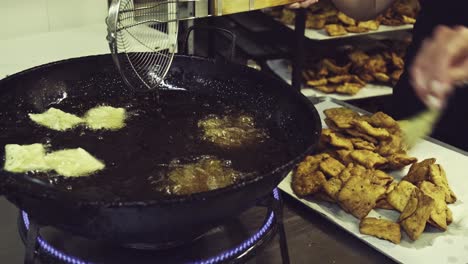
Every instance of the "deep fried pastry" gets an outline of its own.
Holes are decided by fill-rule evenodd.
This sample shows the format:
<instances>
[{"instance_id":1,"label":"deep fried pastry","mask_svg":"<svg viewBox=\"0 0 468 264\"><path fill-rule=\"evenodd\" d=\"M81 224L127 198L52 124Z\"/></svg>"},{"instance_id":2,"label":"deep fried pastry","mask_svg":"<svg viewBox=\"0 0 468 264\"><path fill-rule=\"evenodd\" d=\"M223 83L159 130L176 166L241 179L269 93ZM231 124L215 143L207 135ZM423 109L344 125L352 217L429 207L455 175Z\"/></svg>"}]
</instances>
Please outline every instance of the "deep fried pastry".
<instances>
[{"instance_id":1,"label":"deep fried pastry","mask_svg":"<svg viewBox=\"0 0 468 264\"><path fill-rule=\"evenodd\" d=\"M322 61L322 65L328 69L331 72L338 75L348 74L351 66L353 64L349 63L343 66L339 66L335 64L336 63L329 59L323 59Z\"/></svg>"},{"instance_id":2,"label":"deep fried pastry","mask_svg":"<svg viewBox=\"0 0 468 264\"><path fill-rule=\"evenodd\" d=\"M383 156L390 156L403 150L404 150L401 136L399 133L395 133L390 135L390 138L382 141L380 143L377 150L378 153Z\"/></svg>"},{"instance_id":3,"label":"deep fried pastry","mask_svg":"<svg viewBox=\"0 0 468 264\"><path fill-rule=\"evenodd\" d=\"M353 161L349 155L351 152L351 150L341 149L340 150L336 150L336 153L339 159L343 164L348 165L348 164L353 162Z\"/></svg>"},{"instance_id":4,"label":"deep fried pastry","mask_svg":"<svg viewBox=\"0 0 468 264\"><path fill-rule=\"evenodd\" d=\"M383 57L379 54L371 57L367 60L363 67L368 73L375 73L379 72L383 73L387 72L386 62Z\"/></svg>"},{"instance_id":5,"label":"deep fried pastry","mask_svg":"<svg viewBox=\"0 0 468 264\"><path fill-rule=\"evenodd\" d=\"M332 85L329 85L325 86L318 86L312 87L315 89L324 93L330 94L328 93L334 93L336 90L336 86Z\"/></svg>"},{"instance_id":6,"label":"deep fried pastry","mask_svg":"<svg viewBox=\"0 0 468 264\"><path fill-rule=\"evenodd\" d=\"M378 139L386 139L390 138L390 134L386 129L380 128L376 128L370 125L368 122L361 119L356 119L352 121L352 123L357 130L368 135Z\"/></svg>"},{"instance_id":7,"label":"deep fried pastry","mask_svg":"<svg viewBox=\"0 0 468 264\"><path fill-rule=\"evenodd\" d=\"M337 84L348 82L350 82L353 78L353 76L348 74L344 75L339 75L332 77L328 78L328 82L332 83Z\"/></svg>"},{"instance_id":8,"label":"deep fried pastry","mask_svg":"<svg viewBox=\"0 0 468 264\"><path fill-rule=\"evenodd\" d=\"M355 118L359 117L359 114L354 111L347 108L341 107L337 107L339 108L331 108L324 111L325 116L335 124L338 128L346 129L347 128L351 128L352 126L352 122Z\"/></svg>"},{"instance_id":9,"label":"deep fried pastry","mask_svg":"<svg viewBox=\"0 0 468 264\"><path fill-rule=\"evenodd\" d=\"M435 207L435 203L433 199L422 192L418 188L414 189L406 206L402 213L401 213L399 221L401 222L401 225L412 241L417 240L424 230L427 222L431 214Z\"/></svg>"},{"instance_id":10,"label":"deep fried pastry","mask_svg":"<svg viewBox=\"0 0 468 264\"><path fill-rule=\"evenodd\" d=\"M338 12L337 15L338 20L342 22L343 24L353 26L356 24L356 21L352 18L341 12Z\"/></svg>"},{"instance_id":11,"label":"deep fried pastry","mask_svg":"<svg viewBox=\"0 0 468 264\"><path fill-rule=\"evenodd\" d=\"M360 91L362 87L360 84L350 83L345 83L342 85L340 85L336 87L336 92L341 94L354 95L358 93Z\"/></svg>"},{"instance_id":12,"label":"deep fried pastry","mask_svg":"<svg viewBox=\"0 0 468 264\"><path fill-rule=\"evenodd\" d=\"M348 56L348 57L353 64L358 67L362 67L370 57L367 54L360 50L358 50L351 52Z\"/></svg>"},{"instance_id":13,"label":"deep fried pastry","mask_svg":"<svg viewBox=\"0 0 468 264\"><path fill-rule=\"evenodd\" d=\"M327 142L331 145L335 147L345 149L352 150L353 148L353 144L351 140L343 136L331 131L330 129L323 129L322 132L324 139Z\"/></svg>"},{"instance_id":14,"label":"deep fried pastry","mask_svg":"<svg viewBox=\"0 0 468 264\"><path fill-rule=\"evenodd\" d=\"M320 171L314 171L307 174L294 173L292 179L292 188L297 196L301 197L313 194L319 191L322 187L322 186L326 181L325 175Z\"/></svg>"},{"instance_id":15,"label":"deep fried pastry","mask_svg":"<svg viewBox=\"0 0 468 264\"><path fill-rule=\"evenodd\" d=\"M447 218L447 214L450 209L449 209L445 200L445 192L443 188L439 186L437 186L432 183L427 181L422 181L418 186L421 191L425 194L433 198L435 203L435 207L431 214L429 222L436 227L442 230L446 232L448 223Z\"/></svg>"},{"instance_id":16,"label":"deep fried pastry","mask_svg":"<svg viewBox=\"0 0 468 264\"><path fill-rule=\"evenodd\" d=\"M380 22L376 20L368 20L370 21L365 21L359 22L357 26L361 28L365 28L371 30L377 30L379 28L380 24Z\"/></svg>"},{"instance_id":17,"label":"deep fried pastry","mask_svg":"<svg viewBox=\"0 0 468 264\"><path fill-rule=\"evenodd\" d=\"M350 139L355 149L363 149L365 150L374 151L376 148L375 144L372 143L360 138L352 138Z\"/></svg>"},{"instance_id":18,"label":"deep fried pastry","mask_svg":"<svg viewBox=\"0 0 468 264\"><path fill-rule=\"evenodd\" d=\"M385 187L377 184L373 184L369 178L357 176L353 176L344 185L337 197L338 202L343 209L359 219L366 217L370 211L374 208L377 201L385 192Z\"/></svg>"},{"instance_id":19,"label":"deep fried pastry","mask_svg":"<svg viewBox=\"0 0 468 264\"><path fill-rule=\"evenodd\" d=\"M351 177L356 176L365 177L367 172L367 169L364 167L358 164L353 163L349 163L346 168L342 171L338 177L339 178L340 178L343 183L346 183Z\"/></svg>"},{"instance_id":20,"label":"deep fried pastry","mask_svg":"<svg viewBox=\"0 0 468 264\"><path fill-rule=\"evenodd\" d=\"M415 18L414 20L414 18L403 15L402 17L402 21L406 24L415 24L416 20Z\"/></svg>"},{"instance_id":21,"label":"deep fried pastry","mask_svg":"<svg viewBox=\"0 0 468 264\"><path fill-rule=\"evenodd\" d=\"M449 204L456 202L457 198L456 196L449 186L445 171L440 164L431 164L429 168L429 178L432 183L443 188L445 195L445 201Z\"/></svg>"},{"instance_id":22,"label":"deep fried pastry","mask_svg":"<svg viewBox=\"0 0 468 264\"><path fill-rule=\"evenodd\" d=\"M422 181L426 180L430 180L429 175L430 166L434 164L435 164L436 160L434 158L430 158L417 163L414 163L410 168L408 174L401 180L405 180L410 182L414 184L417 184Z\"/></svg>"},{"instance_id":23,"label":"deep fried pastry","mask_svg":"<svg viewBox=\"0 0 468 264\"><path fill-rule=\"evenodd\" d=\"M398 125L397 121L393 119L393 118L382 112L377 112L370 116L369 122L372 126L376 127L385 128L396 128L399 126Z\"/></svg>"},{"instance_id":24,"label":"deep fried pastry","mask_svg":"<svg viewBox=\"0 0 468 264\"><path fill-rule=\"evenodd\" d=\"M396 187L391 192L387 194L387 200L390 205L397 210L401 212L403 211L407 204L413 190L417 188L416 186L411 183L407 181L400 181Z\"/></svg>"},{"instance_id":25,"label":"deep fried pastry","mask_svg":"<svg viewBox=\"0 0 468 264\"><path fill-rule=\"evenodd\" d=\"M346 35L347 33L346 29L341 25L337 24L328 24L330 25L326 25L325 28L326 32L331 36L337 36Z\"/></svg>"},{"instance_id":26,"label":"deep fried pastry","mask_svg":"<svg viewBox=\"0 0 468 264\"><path fill-rule=\"evenodd\" d=\"M360 79L359 76L355 75L352 75L352 79L350 81L351 83L355 83L361 85L359 86L364 87L367 83Z\"/></svg>"},{"instance_id":27,"label":"deep fried pastry","mask_svg":"<svg viewBox=\"0 0 468 264\"><path fill-rule=\"evenodd\" d=\"M374 236L378 238L384 239L393 242L391 243L399 244L401 240L401 236L400 225L396 223L384 219L370 218L364 218L360 223L359 229L362 234L370 235Z\"/></svg>"},{"instance_id":28,"label":"deep fried pastry","mask_svg":"<svg viewBox=\"0 0 468 264\"><path fill-rule=\"evenodd\" d=\"M391 55L391 60L394 66L399 69L403 69L404 67L404 62L402 58L398 56L395 52L392 52Z\"/></svg>"},{"instance_id":29,"label":"deep fried pastry","mask_svg":"<svg viewBox=\"0 0 468 264\"><path fill-rule=\"evenodd\" d=\"M352 26L348 26L345 28L347 32L352 33L364 33L369 31L369 29L357 26L351 25Z\"/></svg>"},{"instance_id":30,"label":"deep fried pastry","mask_svg":"<svg viewBox=\"0 0 468 264\"><path fill-rule=\"evenodd\" d=\"M383 171L381 170L372 170L366 173L370 174L369 175L373 184L377 184L385 187L390 185L394 180L394 178Z\"/></svg>"},{"instance_id":31,"label":"deep fried pastry","mask_svg":"<svg viewBox=\"0 0 468 264\"><path fill-rule=\"evenodd\" d=\"M377 201L375 208L377 209L394 210L393 206L391 206L385 198L383 199L381 199Z\"/></svg>"},{"instance_id":32,"label":"deep fried pastry","mask_svg":"<svg viewBox=\"0 0 468 264\"><path fill-rule=\"evenodd\" d=\"M313 86L311 87L318 86L323 86L327 84L328 82L326 78L320 78L322 79L312 80L308 80L307 83L308 86Z\"/></svg>"},{"instance_id":33,"label":"deep fried pastry","mask_svg":"<svg viewBox=\"0 0 468 264\"><path fill-rule=\"evenodd\" d=\"M327 175L331 177L337 177L345 167L342 163L332 157L330 157L320 162L319 166L321 171Z\"/></svg>"},{"instance_id":34,"label":"deep fried pastry","mask_svg":"<svg viewBox=\"0 0 468 264\"><path fill-rule=\"evenodd\" d=\"M381 72L377 72L373 74L374 78L378 81L386 83L390 81L390 77L386 74Z\"/></svg>"},{"instance_id":35,"label":"deep fried pastry","mask_svg":"<svg viewBox=\"0 0 468 264\"><path fill-rule=\"evenodd\" d=\"M323 191L330 197L335 201L336 201L336 198L342 187L343 183L338 177L334 177L330 179L323 185Z\"/></svg>"},{"instance_id":36,"label":"deep fried pastry","mask_svg":"<svg viewBox=\"0 0 468 264\"><path fill-rule=\"evenodd\" d=\"M359 78L368 83L370 83L376 80L375 79L373 76L374 75L369 74L364 72L365 73L362 73L358 74Z\"/></svg>"},{"instance_id":37,"label":"deep fried pastry","mask_svg":"<svg viewBox=\"0 0 468 264\"><path fill-rule=\"evenodd\" d=\"M394 170L398 170L402 169L407 166L417 162L417 158L408 156L406 153L395 153L387 157L388 162L385 166L386 169Z\"/></svg>"},{"instance_id":38,"label":"deep fried pastry","mask_svg":"<svg viewBox=\"0 0 468 264\"><path fill-rule=\"evenodd\" d=\"M364 139L365 140L373 143L376 144L378 143L378 140L368 135L357 130L352 128L347 128L349 129L345 129L346 133L347 133L352 136Z\"/></svg>"},{"instance_id":39,"label":"deep fried pastry","mask_svg":"<svg viewBox=\"0 0 468 264\"><path fill-rule=\"evenodd\" d=\"M327 21L327 18L324 16L308 16L307 20L306 21L306 28L317 29L323 29Z\"/></svg>"},{"instance_id":40,"label":"deep fried pastry","mask_svg":"<svg viewBox=\"0 0 468 264\"><path fill-rule=\"evenodd\" d=\"M365 150L355 150L350 153L351 158L356 162L362 165L367 168L372 169L383 165L387 163L387 159L386 159L378 154L371 151Z\"/></svg>"}]
</instances>

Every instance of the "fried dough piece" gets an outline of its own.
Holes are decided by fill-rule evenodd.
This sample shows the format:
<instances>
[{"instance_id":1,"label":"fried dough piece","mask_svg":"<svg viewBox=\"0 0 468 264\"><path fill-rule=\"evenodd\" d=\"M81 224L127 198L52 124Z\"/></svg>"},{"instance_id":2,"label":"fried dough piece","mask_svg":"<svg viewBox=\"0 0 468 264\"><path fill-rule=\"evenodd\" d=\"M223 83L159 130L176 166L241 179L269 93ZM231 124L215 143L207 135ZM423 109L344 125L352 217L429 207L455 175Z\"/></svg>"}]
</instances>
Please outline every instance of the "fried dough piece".
<instances>
[{"instance_id":1,"label":"fried dough piece","mask_svg":"<svg viewBox=\"0 0 468 264\"><path fill-rule=\"evenodd\" d=\"M377 184L372 184L370 179L368 178L358 176L354 176L349 179L344 185L337 197L338 202L343 209L359 219L366 217L370 211L374 208L378 199L384 194L386 189L382 186Z\"/></svg>"},{"instance_id":2,"label":"fried dough piece","mask_svg":"<svg viewBox=\"0 0 468 264\"><path fill-rule=\"evenodd\" d=\"M358 50L351 52L348 56L348 57L353 64L358 67L360 67L364 65L366 61L370 58L367 54L360 50Z\"/></svg>"},{"instance_id":3,"label":"fried dough piece","mask_svg":"<svg viewBox=\"0 0 468 264\"><path fill-rule=\"evenodd\" d=\"M425 180L429 180L429 174L430 166L434 164L435 164L436 160L434 158L430 158L417 163L414 163L410 168L408 173L402 180L408 181L414 184L418 184L420 182Z\"/></svg>"},{"instance_id":4,"label":"fried dough piece","mask_svg":"<svg viewBox=\"0 0 468 264\"><path fill-rule=\"evenodd\" d=\"M364 177L366 176L367 169L364 167L358 164L353 163L349 163L346 168L342 171L338 177L339 178L340 178L343 183L346 183L350 178L355 176Z\"/></svg>"},{"instance_id":5,"label":"fried dough piece","mask_svg":"<svg viewBox=\"0 0 468 264\"><path fill-rule=\"evenodd\" d=\"M432 183L427 181L422 181L418 186L421 191L425 194L433 199L435 203L435 207L431 214L429 222L436 227L443 231L447 231L447 212L451 209L449 209L445 200L445 192L443 188L439 186L437 186Z\"/></svg>"},{"instance_id":6,"label":"fried dough piece","mask_svg":"<svg viewBox=\"0 0 468 264\"><path fill-rule=\"evenodd\" d=\"M431 164L429 168L429 177L431 182L438 186L442 187L444 191L445 195L445 199L446 203L450 204L456 202L457 198L456 196L449 186L445 171L440 164Z\"/></svg>"},{"instance_id":7,"label":"fried dough piece","mask_svg":"<svg viewBox=\"0 0 468 264\"><path fill-rule=\"evenodd\" d=\"M356 24L356 21L352 18L341 12L338 12L337 15L338 20L342 22L343 24L353 26Z\"/></svg>"},{"instance_id":8,"label":"fried dough piece","mask_svg":"<svg viewBox=\"0 0 468 264\"><path fill-rule=\"evenodd\" d=\"M389 204L394 208L400 212L402 212L405 208L407 204L413 190L417 188L416 186L411 183L407 181L400 181L396 187L392 191L387 194L387 198L386 198Z\"/></svg>"},{"instance_id":9,"label":"fried dough piece","mask_svg":"<svg viewBox=\"0 0 468 264\"><path fill-rule=\"evenodd\" d=\"M33 171L39 172L43 172L51 170L45 160L46 150L42 144L35 143L37 144L26 145L8 144L4 146L5 153L5 157L4 170L9 172L18 173L23 173Z\"/></svg>"},{"instance_id":10,"label":"fried dough piece","mask_svg":"<svg viewBox=\"0 0 468 264\"><path fill-rule=\"evenodd\" d=\"M335 74L340 75L348 74L351 66L353 64L349 63L343 66L339 66L335 64L335 62L329 59L323 59L322 61L322 65L328 69L328 71L329 71Z\"/></svg>"},{"instance_id":11,"label":"fried dough piece","mask_svg":"<svg viewBox=\"0 0 468 264\"><path fill-rule=\"evenodd\" d=\"M398 56L395 52L392 52L391 55L391 59L394 66L399 69L403 69L404 67L404 62L402 58Z\"/></svg>"},{"instance_id":12,"label":"fried dough piece","mask_svg":"<svg viewBox=\"0 0 468 264\"><path fill-rule=\"evenodd\" d=\"M340 150L336 150L336 153L339 159L342 163L346 165L352 163L353 161L349 155L351 152L351 150L341 149Z\"/></svg>"},{"instance_id":13,"label":"fried dough piece","mask_svg":"<svg viewBox=\"0 0 468 264\"><path fill-rule=\"evenodd\" d=\"M380 54L372 56L370 59L369 58L366 62L363 67L369 73L373 73L380 72L384 73L387 72L386 62L383 57Z\"/></svg>"},{"instance_id":14,"label":"fried dough piece","mask_svg":"<svg viewBox=\"0 0 468 264\"><path fill-rule=\"evenodd\" d=\"M352 26L348 26L345 28L347 32L352 33L364 33L369 31L369 29L357 26L351 25Z\"/></svg>"},{"instance_id":15,"label":"fried dough piece","mask_svg":"<svg viewBox=\"0 0 468 264\"><path fill-rule=\"evenodd\" d=\"M389 139L380 142L377 151L380 155L385 156L390 156L403 150L404 150L402 146L402 139L399 133L394 133L396 134L391 134Z\"/></svg>"},{"instance_id":16,"label":"fried dough piece","mask_svg":"<svg viewBox=\"0 0 468 264\"><path fill-rule=\"evenodd\" d=\"M369 172L369 173L371 177L371 182L374 184L378 184L382 186L389 186L394 180L394 178L383 171L381 170L373 170Z\"/></svg>"},{"instance_id":17,"label":"fried dough piece","mask_svg":"<svg viewBox=\"0 0 468 264\"><path fill-rule=\"evenodd\" d=\"M375 78L377 80L381 82L382 82L386 83L390 81L390 77L386 74L381 72L376 72L378 73L374 73L373 75Z\"/></svg>"},{"instance_id":18,"label":"fried dough piece","mask_svg":"<svg viewBox=\"0 0 468 264\"><path fill-rule=\"evenodd\" d=\"M414 18L403 15L402 14L402 19L403 23L408 24L414 24L416 23L416 19L414 19Z\"/></svg>"},{"instance_id":19,"label":"fried dough piece","mask_svg":"<svg viewBox=\"0 0 468 264\"><path fill-rule=\"evenodd\" d=\"M383 199L381 199L377 201L375 208L380 209L390 210L394 210L393 206L391 206L385 198Z\"/></svg>"},{"instance_id":20,"label":"fried dough piece","mask_svg":"<svg viewBox=\"0 0 468 264\"><path fill-rule=\"evenodd\" d=\"M361 87L365 87L363 86L367 85L367 83L359 78L357 75L352 75L352 77L351 82L354 83L361 85Z\"/></svg>"},{"instance_id":21,"label":"fried dough piece","mask_svg":"<svg viewBox=\"0 0 468 264\"><path fill-rule=\"evenodd\" d=\"M319 30L324 28L327 21L327 18L324 16L316 16L308 18L307 17L306 24L306 28L315 29Z\"/></svg>"},{"instance_id":22,"label":"fried dough piece","mask_svg":"<svg viewBox=\"0 0 468 264\"><path fill-rule=\"evenodd\" d=\"M370 136L355 129L351 129L347 128L349 129L345 129L346 133L347 133L352 136L356 137L361 138L369 142L376 144L378 143L378 140Z\"/></svg>"},{"instance_id":23,"label":"fried dough piece","mask_svg":"<svg viewBox=\"0 0 468 264\"><path fill-rule=\"evenodd\" d=\"M417 162L417 158L408 156L406 153L395 153L388 157L387 156L388 164L385 165L387 169L395 170L399 170L402 169L407 166L416 162Z\"/></svg>"},{"instance_id":24,"label":"fried dough piece","mask_svg":"<svg viewBox=\"0 0 468 264\"><path fill-rule=\"evenodd\" d=\"M361 149L365 150L374 151L376 148L375 144L372 143L360 138L351 138L350 140L352 143L355 149Z\"/></svg>"},{"instance_id":25,"label":"fried dough piece","mask_svg":"<svg viewBox=\"0 0 468 264\"><path fill-rule=\"evenodd\" d=\"M326 181L325 175L320 171L318 171L319 166L321 161L331 156L327 154L319 154L312 156L308 156L300 163L298 165L292 176L292 188L297 195L302 197L316 192L320 189L322 184Z\"/></svg>"},{"instance_id":26,"label":"fried dough piece","mask_svg":"<svg viewBox=\"0 0 468 264\"><path fill-rule=\"evenodd\" d=\"M307 83L308 86L313 86L311 87L319 86L323 86L327 84L328 82L326 78L320 78L322 79L312 80L308 80Z\"/></svg>"},{"instance_id":27,"label":"fried dough piece","mask_svg":"<svg viewBox=\"0 0 468 264\"><path fill-rule=\"evenodd\" d=\"M374 82L375 80L375 79L371 74L365 73L361 73L357 75L359 76L359 78L368 83Z\"/></svg>"},{"instance_id":28,"label":"fried dough piece","mask_svg":"<svg viewBox=\"0 0 468 264\"><path fill-rule=\"evenodd\" d=\"M45 160L49 168L55 170L59 175L67 177L75 177L88 176L105 168L105 164L99 160L94 157L85 150L81 148L74 149L66 149L57 151L50 153L45 156Z\"/></svg>"},{"instance_id":29,"label":"fried dough piece","mask_svg":"<svg viewBox=\"0 0 468 264\"><path fill-rule=\"evenodd\" d=\"M343 183L338 177L334 177L330 179L323 185L323 191L330 197L335 201L336 201L336 198L342 187Z\"/></svg>"},{"instance_id":30,"label":"fried dough piece","mask_svg":"<svg viewBox=\"0 0 468 264\"><path fill-rule=\"evenodd\" d=\"M377 30L379 28L380 24L380 22L376 20L368 20L370 21L365 21L359 22L357 26L361 28L365 28L371 30Z\"/></svg>"},{"instance_id":31,"label":"fried dough piece","mask_svg":"<svg viewBox=\"0 0 468 264\"><path fill-rule=\"evenodd\" d=\"M358 119L356 119L352 121L352 125L359 131L375 138L380 139L386 139L390 138L390 133L385 129L380 128L376 128L371 125L366 121Z\"/></svg>"},{"instance_id":32,"label":"fried dough piece","mask_svg":"<svg viewBox=\"0 0 468 264\"><path fill-rule=\"evenodd\" d=\"M364 218L360 223L359 227L360 233L373 236L378 238L387 240L395 244L399 244L401 240L401 234L400 225L396 223L384 219L370 218Z\"/></svg>"},{"instance_id":33,"label":"fried dough piece","mask_svg":"<svg viewBox=\"0 0 468 264\"><path fill-rule=\"evenodd\" d=\"M353 148L353 144L351 140L345 137L333 132L329 129L323 129L322 132L322 137L323 135L325 141L331 145L338 148L343 149L352 150Z\"/></svg>"},{"instance_id":34,"label":"fried dough piece","mask_svg":"<svg viewBox=\"0 0 468 264\"><path fill-rule=\"evenodd\" d=\"M422 192L418 188L414 189L406 206L402 213L401 213L399 221L401 222L401 225L410 238L414 241L417 240L424 230L427 222L431 214L435 207L435 203L433 199Z\"/></svg>"},{"instance_id":35,"label":"fried dough piece","mask_svg":"<svg viewBox=\"0 0 468 264\"><path fill-rule=\"evenodd\" d=\"M339 108L334 108L326 109L324 112L325 116L331 120L338 128L342 128L344 129L353 127L351 123L353 119L360 117L358 113L352 110L342 107L337 107Z\"/></svg>"},{"instance_id":36,"label":"fried dough piece","mask_svg":"<svg viewBox=\"0 0 468 264\"><path fill-rule=\"evenodd\" d=\"M398 80L399 80L403 72L403 70L395 70L391 75L391 77L395 84Z\"/></svg>"},{"instance_id":37,"label":"fried dough piece","mask_svg":"<svg viewBox=\"0 0 468 264\"><path fill-rule=\"evenodd\" d=\"M353 79L352 75L347 74L345 75L339 75L332 77L328 78L328 82L332 83L337 84L348 82L349 82Z\"/></svg>"},{"instance_id":38,"label":"fried dough piece","mask_svg":"<svg viewBox=\"0 0 468 264\"><path fill-rule=\"evenodd\" d=\"M361 90L362 86L358 84L352 83L345 83L342 85L338 85L340 86L336 87L336 92L338 93L350 95L354 95L358 93Z\"/></svg>"},{"instance_id":39,"label":"fried dough piece","mask_svg":"<svg viewBox=\"0 0 468 264\"><path fill-rule=\"evenodd\" d=\"M99 130L103 129L110 130L117 130L122 128L126 125L125 122L127 117L126 108L117 108L109 106L99 106L93 108L89 110L85 113L85 118L86 124L90 129L95 130Z\"/></svg>"},{"instance_id":40,"label":"fried dough piece","mask_svg":"<svg viewBox=\"0 0 468 264\"><path fill-rule=\"evenodd\" d=\"M334 93L336 90L336 86L332 85L327 85L329 86L318 86L312 87L315 89L324 93L331 94L329 93Z\"/></svg>"},{"instance_id":41,"label":"fried dough piece","mask_svg":"<svg viewBox=\"0 0 468 264\"><path fill-rule=\"evenodd\" d=\"M371 151L365 150L355 150L350 153L351 158L356 162L362 165L367 168L372 169L378 167L387 163L387 159L386 159L378 154Z\"/></svg>"},{"instance_id":42,"label":"fried dough piece","mask_svg":"<svg viewBox=\"0 0 468 264\"><path fill-rule=\"evenodd\" d=\"M293 174L292 183L292 188L297 196L302 197L313 194L319 191L322 187L322 186L326 181L325 175L320 171L314 171L308 174L299 174L297 173Z\"/></svg>"},{"instance_id":43,"label":"fried dough piece","mask_svg":"<svg viewBox=\"0 0 468 264\"><path fill-rule=\"evenodd\" d=\"M332 157L329 157L321 162L319 166L321 171L327 175L331 177L337 177L345 167L342 163Z\"/></svg>"},{"instance_id":44,"label":"fried dough piece","mask_svg":"<svg viewBox=\"0 0 468 264\"><path fill-rule=\"evenodd\" d=\"M377 112L370 116L369 122L372 126L376 127L385 128L393 128L398 127L398 122L388 115L382 112Z\"/></svg>"},{"instance_id":45,"label":"fried dough piece","mask_svg":"<svg viewBox=\"0 0 468 264\"><path fill-rule=\"evenodd\" d=\"M28 114L29 118L36 123L47 128L58 131L65 131L73 128L84 122L83 119L75 115L64 112L62 110L58 109L52 107L45 112L38 114Z\"/></svg>"},{"instance_id":46,"label":"fried dough piece","mask_svg":"<svg viewBox=\"0 0 468 264\"><path fill-rule=\"evenodd\" d=\"M331 36L339 36L346 35L347 33L346 29L341 25L337 24L328 24L330 25L326 25L325 28L326 32Z\"/></svg>"}]
</instances>

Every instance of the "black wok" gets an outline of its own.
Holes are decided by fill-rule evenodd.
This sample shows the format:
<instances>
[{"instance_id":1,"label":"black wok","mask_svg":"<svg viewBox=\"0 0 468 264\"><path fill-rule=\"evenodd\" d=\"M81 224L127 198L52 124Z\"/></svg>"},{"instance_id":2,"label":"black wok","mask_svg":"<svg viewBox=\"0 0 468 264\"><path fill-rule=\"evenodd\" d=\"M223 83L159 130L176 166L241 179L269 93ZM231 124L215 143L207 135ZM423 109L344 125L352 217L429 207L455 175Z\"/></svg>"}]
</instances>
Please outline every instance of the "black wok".
<instances>
[{"instance_id":1,"label":"black wok","mask_svg":"<svg viewBox=\"0 0 468 264\"><path fill-rule=\"evenodd\" d=\"M26 212L40 225L53 226L76 235L123 244L149 243L156 244L191 240L218 225L227 218L232 217L255 204L258 199L270 193L299 160L312 151L318 141L321 129L320 118L315 108L303 95L268 75L244 66L223 62L217 62L197 57L176 56L166 81L173 86L182 87L194 93L209 94L235 101L239 101L270 115L288 143L288 151L292 154L289 160L263 173L249 177L233 185L213 191L178 197L170 196L152 200L112 201L101 200L95 197L73 201L61 193L33 184L28 184L11 174L0 171L0 191L7 199ZM25 115L25 112L40 112L46 110L51 104L60 105L62 98L93 98L104 102L110 98L124 98L133 93L126 87L117 71L110 55L103 55L66 60L41 66L10 76L0 81L0 130L1 156L5 144L29 144L36 139L28 138L28 130L14 122L15 115ZM125 144L131 144L136 136L132 136L123 142L114 142L122 148L116 148L112 151L126 151ZM127 163L141 162L142 166L148 166L144 161L134 160L129 152ZM17 131L17 137L3 132L14 127ZM53 144L55 138L45 139ZM80 139L70 138L70 142Z\"/></svg>"}]
</instances>

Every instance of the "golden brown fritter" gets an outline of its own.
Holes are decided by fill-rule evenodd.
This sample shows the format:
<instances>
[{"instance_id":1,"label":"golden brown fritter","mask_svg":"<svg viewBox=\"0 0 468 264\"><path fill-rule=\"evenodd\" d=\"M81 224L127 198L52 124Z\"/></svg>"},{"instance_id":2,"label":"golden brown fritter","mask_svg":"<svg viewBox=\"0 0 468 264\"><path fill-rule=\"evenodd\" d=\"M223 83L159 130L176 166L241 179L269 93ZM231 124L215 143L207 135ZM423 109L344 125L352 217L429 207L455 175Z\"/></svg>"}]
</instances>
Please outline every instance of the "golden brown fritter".
<instances>
[{"instance_id":1,"label":"golden brown fritter","mask_svg":"<svg viewBox=\"0 0 468 264\"><path fill-rule=\"evenodd\" d=\"M356 162L362 165L367 168L372 169L377 168L387 163L387 159L386 159L378 154L371 151L365 150L355 150L350 153L351 158Z\"/></svg>"},{"instance_id":2,"label":"golden brown fritter","mask_svg":"<svg viewBox=\"0 0 468 264\"><path fill-rule=\"evenodd\" d=\"M383 239L390 241L395 244L399 244L401 240L401 236L400 225L396 223L384 219L370 218L364 218L360 223L359 229L361 234L371 235Z\"/></svg>"},{"instance_id":3,"label":"golden brown fritter","mask_svg":"<svg viewBox=\"0 0 468 264\"><path fill-rule=\"evenodd\" d=\"M401 225L412 241L417 240L424 230L429 219L431 214L435 207L435 203L433 199L422 192L418 188L414 189L406 206L402 213L401 213L399 221L401 222Z\"/></svg>"}]
</instances>

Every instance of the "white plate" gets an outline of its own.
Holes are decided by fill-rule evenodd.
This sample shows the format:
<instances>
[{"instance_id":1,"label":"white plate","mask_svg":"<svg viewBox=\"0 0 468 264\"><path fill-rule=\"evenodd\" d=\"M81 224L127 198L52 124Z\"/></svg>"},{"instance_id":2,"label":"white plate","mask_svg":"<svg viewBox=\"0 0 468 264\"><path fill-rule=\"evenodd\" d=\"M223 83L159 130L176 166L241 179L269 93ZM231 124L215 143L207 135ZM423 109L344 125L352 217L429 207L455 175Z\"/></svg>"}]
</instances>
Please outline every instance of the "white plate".
<instances>
[{"instance_id":1,"label":"white plate","mask_svg":"<svg viewBox=\"0 0 468 264\"><path fill-rule=\"evenodd\" d=\"M339 36L329 36L327 32L323 29L318 30L310 29L306 29L305 32L305 37L306 37L312 40L319 40L319 41L323 40L336 39L347 38L357 36L376 34L393 32L413 29L413 25L409 24L408 25L396 26L389 26L381 25L378 30L370 31L362 33L349 33L345 35ZM294 25L285 25L288 27L294 30L295 29Z\"/></svg>"},{"instance_id":2,"label":"white plate","mask_svg":"<svg viewBox=\"0 0 468 264\"><path fill-rule=\"evenodd\" d=\"M304 87L300 90L305 96L312 97L328 97L343 101L353 100L379 96L392 95L393 91L392 87L382 85L368 84L360 90L357 94L353 95L329 94L323 93L319 91L309 88ZM270 69L287 83L291 85L291 72L288 66L290 61L283 59L279 59L277 60L271 60L267 61L267 64Z\"/></svg>"},{"instance_id":3,"label":"white plate","mask_svg":"<svg viewBox=\"0 0 468 264\"><path fill-rule=\"evenodd\" d=\"M400 263L407 263L468 264L468 178L466 174L466 164L468 164L468 157L463 154L429 141L423 141L414 147L409 154L416 157L420 160L435 157L438 164L442 165L446 171L449 183L458 198L457 202L449 206L453 213L454 221L444 233L429 227L417 241L411 241L402 230L402 242L398 246L388 241L365 235L359 233L359 221L351 215L343 211L339 206L330 203L298 198L291 189L291 173L280 183L279 188L337 225L384 254ZM371 212L369 216L386 218L394 221L400 216L397 212L379 209ZM325 128L323 110L341 105L331 101L326 101L315 105L322 117L322 124ZM407 170L392 174L399 179L406 174Z\"/></svg>"}]
</instances>

